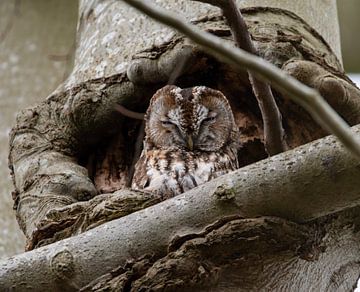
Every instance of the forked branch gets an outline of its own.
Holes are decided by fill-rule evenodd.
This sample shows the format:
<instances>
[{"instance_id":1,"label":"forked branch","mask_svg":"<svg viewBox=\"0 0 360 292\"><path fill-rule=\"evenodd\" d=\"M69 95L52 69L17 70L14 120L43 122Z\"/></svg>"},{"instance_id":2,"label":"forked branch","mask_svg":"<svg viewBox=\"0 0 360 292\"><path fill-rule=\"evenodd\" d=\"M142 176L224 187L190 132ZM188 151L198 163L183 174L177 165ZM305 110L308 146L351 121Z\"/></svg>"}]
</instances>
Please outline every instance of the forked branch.
<instances>
[{"instance_id":1,"label":"forked branch","mask_svg":"<svg viewBox=\"0 0 360 292\"><path fill-rule=\"evenodd\" d=\"M285 140L285 135L282 124L281 114L277 106L269 84L257 78L249 71L249 77L252 88L257 100L262 116L264 131L264 142L267 153L271 156L285 151L287 147ZM229 25L235 41L238 47L254 55L258 55L257 51L253 44L245 22L240 11L237 6L234 0L223 1L211 0L194 0L196 1L211 4L222 9L224 15Z\"/></svg>"},{"instance_id":2,"label":"forked branch","mask_svg":"<svg viewBox=\"0 0 360 292\"><path fill-rule=\"evenodd\" d=\"M184 20L171 12L160 8L144 1L132 0L122 0L158 21L167 25L177 30L199 45L203 47L209 52L219 57L226 62L235 66L243 70L246 69L256 74L261 79L272 83L272 85L285 94L294 101L306 109L317 122L321 126L328 131L336 136L346 147L350 151L360 159L360 143L357 137L352 134L347 124L329 105L316 90L309 88L268 62L239 48L235 48L221 39L200 30L194 25L189 24Z\"/></svg>"}]
</instances>

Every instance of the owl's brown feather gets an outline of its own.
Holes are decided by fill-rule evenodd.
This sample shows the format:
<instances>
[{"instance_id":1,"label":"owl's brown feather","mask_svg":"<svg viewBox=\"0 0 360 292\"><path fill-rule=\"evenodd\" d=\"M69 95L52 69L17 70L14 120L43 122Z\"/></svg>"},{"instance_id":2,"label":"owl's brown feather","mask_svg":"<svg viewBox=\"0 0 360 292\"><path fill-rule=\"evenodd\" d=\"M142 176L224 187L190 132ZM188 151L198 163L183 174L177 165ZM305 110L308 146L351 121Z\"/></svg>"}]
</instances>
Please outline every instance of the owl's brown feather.
<instances>
[{"instance_id":1,"label":"owl's brown feather","mask_svg":"<svg viewBox=\"0 0 360 292\"><path fill-rule=\"evenodd\" d=\"M205 87L196 87L188 89L181 89L175 86L167 86L157 91L153 97L146 114L146 122L144 147L140 159L136 164L132 187L136 189L143 189L155 192L166 198L177 195L219 176L238 168L237 152L239 147L239 134L228 102L221 92Z\"/></svg>"}]
</instances>

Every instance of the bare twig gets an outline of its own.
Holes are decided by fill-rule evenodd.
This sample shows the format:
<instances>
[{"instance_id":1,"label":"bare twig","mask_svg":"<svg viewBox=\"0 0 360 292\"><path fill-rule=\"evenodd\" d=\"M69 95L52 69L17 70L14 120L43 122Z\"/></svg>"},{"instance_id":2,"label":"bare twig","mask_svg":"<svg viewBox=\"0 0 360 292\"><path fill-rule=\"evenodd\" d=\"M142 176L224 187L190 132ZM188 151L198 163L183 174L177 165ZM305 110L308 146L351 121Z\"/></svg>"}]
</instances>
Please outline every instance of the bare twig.
<instances>
[{"instance_id":1,"label":"bare twig","mask_svg":"<svg viewBox=\"0 0 360 292\"><path fill-rule=\"evenodd\" d=\"M264 141L266 150L269 155L274 155L285 151L287 147L285 140L285 136L282 124L281 114L277 106L269 84L258 79L250 72L248 72L250 81L260 109L262 116L264 128ZM252 42L245 22L234 0L222 1L224 0L194 0L196 1L211 4L222 9L224 15L227 20L236 43L240 48L255 55L258 55L257 51Z\"/></svg>"},{"instance_id":2,"label":"bare twig","mask_svg":"<svg viewBox=\"0 0 360 292\"><path fill-rule=\"evenodd\" d=\"M123 106L119 104L116 104L114 108L124 116L135 119L142 120L144 119L144 113L140 113L129 110Z\"/></svg>"},{"instance_id":3,"label":"bare twig","mask_svg":"<svg viewBox=\"0 0 360 292\"><path fill-rule=\"evenodd\" d=\"M184 20L171 12L160 8L149 3L149 1L127 0L122 0L160 22L174 28L185 35L194 42L202 46L209 52L219 57L226 62L236 66L242 69L250 70L263 80L270 81L276 88L284 93L300 105L304 107L321 126L328 131L336 136L345 146L350 151L360 159L360 142L351 132L349 127L346 123L329 105L316 90L308 87L279 69L275 66L256 56L234 47L226 43L221 39L200 30L194 25L189 24Z\"/></svg>"}]
</instances>

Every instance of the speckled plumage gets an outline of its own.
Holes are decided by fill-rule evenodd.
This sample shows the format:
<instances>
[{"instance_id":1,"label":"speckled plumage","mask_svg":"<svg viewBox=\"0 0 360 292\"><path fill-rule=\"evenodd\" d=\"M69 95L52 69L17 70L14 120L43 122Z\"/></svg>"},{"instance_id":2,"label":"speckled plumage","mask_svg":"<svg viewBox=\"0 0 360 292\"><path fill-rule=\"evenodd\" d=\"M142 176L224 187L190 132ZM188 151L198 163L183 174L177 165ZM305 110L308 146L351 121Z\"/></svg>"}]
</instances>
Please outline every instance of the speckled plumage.
<instances>
[{"instance_id":1,"label":"speckled plumage","mask_svg":"<svg viewBox=\"0 0 360 292\"><path fill-rule=\"evenodd\" d=\"M203 86L184 89L174 86L165 86L156 92L152 98L145 117L146 122L144 148L139 160L136 164L132 188L137 189L143 189L159 193L166 198L175 196L219 176L227 173L238 168L237 151L239 147L239 135L229 103L221 92Z\"/></svg>"}]
</instances>

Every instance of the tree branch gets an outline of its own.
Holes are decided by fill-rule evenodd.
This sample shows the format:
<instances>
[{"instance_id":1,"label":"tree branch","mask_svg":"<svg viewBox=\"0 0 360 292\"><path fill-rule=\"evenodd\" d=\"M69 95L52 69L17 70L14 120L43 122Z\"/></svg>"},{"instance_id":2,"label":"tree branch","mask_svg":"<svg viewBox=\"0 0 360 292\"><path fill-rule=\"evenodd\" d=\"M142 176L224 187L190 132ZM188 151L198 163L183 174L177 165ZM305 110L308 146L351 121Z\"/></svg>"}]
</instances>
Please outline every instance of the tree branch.
<instances>
[{"instance_id":1,"label":"tree branch","mask_svg":"<svg viewBox=\"0 0 360 292\"><path fill-rule=\"evenodd\" d=\"M251 85L259 106L262 115L264 130L264 142L267 153L271 156L287 150L287 146L285 140L285 135L282 124L281 114L277 106L269 84L258 79L250 72L248 72ZM257 51L253 44L245 22L240 11L237 6L234 0L225 1L211 0L195 0L195 1L214 5L222 9L224 15L229 25L235 41L238 47L254 55L258 55Z\"/></svg>"},{"instance_id":2,"label":"tree branch","mask_svg":"<svg viewBox=\"0 0 360 292\"><path fill-rule=\"evenodd\" d=\"M220 39L208 33L202 31L195 26L187 23L181 18L168 11L153 5L148 2L135 0L122 0L158 21L172 27L185 35L194 42L202 46L208 51L230 64L234 65L243 70L247 69L255 73L263 80L271 82L273 86L288 96L294 101L306 109L311 115L324 129L337 136L340 141L345 145L347 149L360 159L360 143L358 139L353 136L347 124L328 104L317 91L304 85L281 70L273 65L256 56L234 47Z\"/></svg>"},{"instance_id":3,"label":"tree branch","mask_svg":"<svg viewBox=\"0 0 360 292\"><path fill-rule=\"evenodd\" d=\"M42 291L56 291L67 284L81 286L120 265L124 265L129 258L136 258L150 253L159 256L165 255L169 241L173 236L199 232L211 223L226 216L236 215L244 217L255 217L261 215L276 216L299 222L304 222L360 204L360 180L359 163L331 136L322 139L258 162L218 178L171 199L121 218L111 221L82 234L11 258L0 263L0 287L6 290L21 282L24 289L36 287L41 284ZM57 281L53 258L64 252L70 254L71 263L67 265L77 267L68 278ZM355 126L351 133L357 136L360 132L360 126Z\"/></svg>"}]
</instances>

